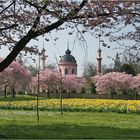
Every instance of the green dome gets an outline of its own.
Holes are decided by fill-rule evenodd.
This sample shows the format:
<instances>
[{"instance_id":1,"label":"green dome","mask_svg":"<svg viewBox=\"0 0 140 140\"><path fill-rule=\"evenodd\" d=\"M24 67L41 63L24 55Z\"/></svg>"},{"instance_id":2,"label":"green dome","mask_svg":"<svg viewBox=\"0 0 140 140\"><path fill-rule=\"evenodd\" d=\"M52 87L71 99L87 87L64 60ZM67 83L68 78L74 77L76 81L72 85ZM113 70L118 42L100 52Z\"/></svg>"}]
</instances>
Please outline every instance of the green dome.
<instances>
[{"instance_id":1,"label":"green dome","mask_svg":"<svg viewBox=\"0 0 140 140\"><path fill-rule=\"evenodd\" d=\"M62 56L59 62L60 63L67 63L68 62L77 64L76 63L75 57L71 55L71 51L68 49L67 49L64 56Z\"/></svg>"}]
</instances>

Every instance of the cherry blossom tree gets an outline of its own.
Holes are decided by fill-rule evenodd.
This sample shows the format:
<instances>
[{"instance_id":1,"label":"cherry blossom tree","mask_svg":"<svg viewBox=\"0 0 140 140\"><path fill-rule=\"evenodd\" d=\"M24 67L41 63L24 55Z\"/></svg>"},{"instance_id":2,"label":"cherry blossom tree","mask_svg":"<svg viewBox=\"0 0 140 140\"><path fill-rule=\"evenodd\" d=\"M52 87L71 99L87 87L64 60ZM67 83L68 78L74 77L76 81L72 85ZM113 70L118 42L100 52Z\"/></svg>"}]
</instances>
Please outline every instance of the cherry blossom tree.
<instances>
[{"instance_id":1,"label":"cherry blossom tree","mask_svg":"<svg viewBox=\"0 0 140 140\"><path fill-rule=\"evenodd\" d=\"M37 91L38 82L38 78L34 76L31 78L30 84L30 88L32 93L36 93Z\"/></svg>"},{"instance_id":2,"label":"cherry blossom tree","mask_svg":"<svg viewBox=\"0 0 140 140\"><path fill-rule=\"evenodd\" d=\"M111 94L111 98L113 98L113 94L118 92L119 91L129 91L130 89L131 84L132 76L128 74L116 72L110 72L112 73L108 73L99 77L97 77L95 78L96 84L97 89L96 87L96 89L100 94L105 93L109 93Z\"/></svg>"},{"instance_id":3,"label":"cherry blossom tree","mask_svg":"<svg viewBox=\"0 0 140 140\"><path fill-rule=\"evenodd\" d=\"M91 79L93 83L97 83L99 79L102 75L96 75L92 77L91 78Z\"/></svg>"},{"instance_id":4,"label":"cherry blossom tree","mask_svg":"<svg viewBox=\"0 0 140 140\"><path fill-rule=\"evenodd\" d=\"M130 89L132 90L134 97L134 99L136 99L136 95L139 94L140 94L139 91L140 93L140 74L138 74L138 75L133 77L131 81L131 84Z\"/></svg>"},{"instance_id":5,"label":"cherry blossom tree","mask_svg":"<svg viewBox=\"0 0 140 140\"><path fill-rule=\"evenodd\" d=\"M46 91L47 89L48 96L47 94L48 98L50 98L50 92L53 91L53 92L57 90L57 86L58 87L60 82L60 78L59 74L56 70L50 69L44 69L46 70L42 70L40 73L40 85L42 89L42 91Z\"/></svg>"},{"instance_id":6,"label":"cherry blossom tree","mask_svg":"<svg viewBox=\"0 0 140 140\"><path fill-rule=\"evenodd\" d=\"M69 92L67 93L71 93L72 91L76 91L80 90L80 89L82 86L78 81L77 77L74 75L67 75L63 77L63 89L67 91Z\"/></svg>"},{"instance_id":7,"label":"cherry blossom tree","mask_svg":"<svg viewBox=\"0 0 140 140\"><path fill-rule=\"evenodd\" d=\"M4 96L6 99L7 95L6 95L8 84L8 75L10 74L10 70L11 69L7 68L2 72L0 74L0 86L2 93L4 90Z\"/></svg>"},{"instance_id":8,"label":"cherry blossom tree","mask_svg":"<svg viewBox=\"0 0 140 140\"><path fill-rule=\"evenodd\" d=\"M131 82L131 89L137 89L135 90L140 91L140 74L138 75L133 77L132 81Z\"/></svg>"},{"instance_id":9,"label":"cherry blossom tree","mask_svg":"<svg viewBox=\"0 0 140 140\"><path fill-rule=\"evenodd\" d=\"M18 62L13 61L9 67L9 74L7 76L8 81L8 85L12 91L13 97L14 98L15 98L16 92L17 91L22 90L23 86L25 86L25 84L28 85L30 78L30 72L24 68L24 67L17 63Z\"/></svg>"},{"instance_id":10,"label":"cherry blossom tree","mask_svg":"<svg viewBox=\"0 0 140 140\"><path fill-rule=\"evenodd\" d=\"M4 70L4 71L0 73L0 84L1 92L5 91L4 92L4 96L6 99L6 93L8 85L8 76L10 71L9 66L8 68ZM0 62L3 60L0 56Z\"/></svg>"},{"instance_id":11,"label":"cherry blossom tree","mask_svg":"<svg viewBox=\"0 0 140 140\"><path fill-rule=\"evenodd\" d=\"M23 87L25 91L26 87L28 84L30 80L31 76L30 72L25 68L21 65L15 61L13 61L10 65L10 66L6 68L3 72L0 73L0 83L1 87L4 91L4 95L6 98L6 90L8 86L12 91L13 95L13 99L15 96L15 91L23 90ZM1 61L4 59L0 58L0 62Z\"/></svg>"},{"instance_id":12,"label":"cherry blossom tree","mask_svg":"<svg viewBox=\"0 0 140 140\"><path fill-rule=\"evenodd\" d=\"M50 34L54 30L59 31L68 28L72 31L69 32L70 36L75 30L82 36L80 37L83 41L84 36L82 35L86 32L90 32L94 33L93 29L97 26L101 26L105 28L112 28L116 29L115 25L116 26L123 23L125 26L133 24L137 34L139 34L139 26L140 16L139 8L140 6L140 1L135 1L105 0L107 1L101 0L80 0L82 1L75 0L69 1L71 0L58 0L54 1L50 0L40 0L36 1L32 0L7 0L5 1L0 1L0 35L1 33L0 42L0 46L3 47L7 46L9 48L10 52L4 60L0 64L0 71L2 71L12 63L12 62L20 52L22 50L28 51L36 53L38 52L36 45L31 45L27 44L32 40L33 40L37 40L39 36L46 34ZM83 25L83 27L79 29L78 25ZM106 36L110 36L111 33L107 33ZM45 41L49 41L48 35ZM53 39L57 41L57 38ZM34 41L34 44L37 42Z\"/></svg>"}]
</instances>

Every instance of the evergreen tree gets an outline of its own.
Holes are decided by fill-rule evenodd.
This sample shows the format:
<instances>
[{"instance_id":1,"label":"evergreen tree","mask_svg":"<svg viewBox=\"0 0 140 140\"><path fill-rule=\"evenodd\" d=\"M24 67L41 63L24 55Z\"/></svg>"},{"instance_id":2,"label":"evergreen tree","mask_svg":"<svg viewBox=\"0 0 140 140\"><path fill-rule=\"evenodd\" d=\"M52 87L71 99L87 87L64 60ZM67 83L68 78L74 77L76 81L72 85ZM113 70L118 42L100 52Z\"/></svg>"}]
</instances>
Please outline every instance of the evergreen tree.
<instances>
[{"instance_id":1,"label":"evergreen tree","mask_svg":"<svg viewBox=\"0 0 140 140\"><path fill-rule=\"evenodd\" d=\"M120 58L118 53L117 52L114 62L114 71L120 71L121 65L121 63Z\"/></svg>"},{"instance_id":2,"label":"evergreen tree","mask_svg":"<svg viewBox=\"0 0 140 140\"><path fill-rule=\"evenodd\" d=\"M134 77L136 74L135 70L133 66L129 64L123 64L120 69L121 72L126 72L128 74L132 74Z\"/></svg>"}]
</instances>

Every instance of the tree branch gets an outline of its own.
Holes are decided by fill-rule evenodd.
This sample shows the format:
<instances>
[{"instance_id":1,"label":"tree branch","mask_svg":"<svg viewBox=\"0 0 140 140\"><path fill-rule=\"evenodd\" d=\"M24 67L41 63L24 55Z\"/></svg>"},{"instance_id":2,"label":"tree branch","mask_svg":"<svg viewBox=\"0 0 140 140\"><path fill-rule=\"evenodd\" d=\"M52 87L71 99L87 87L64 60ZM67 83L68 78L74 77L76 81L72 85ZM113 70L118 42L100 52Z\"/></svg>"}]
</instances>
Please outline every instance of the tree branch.
<instances>
[{"instance_id":1,"label":"tree branch","mask_svg":"<svg viewBox=\"0 0 140 140\"><path fill-rule=\"evenodd\" d=\"M7 27L1 28L0 27L0 32L4 31L5 30L13 28L19 25L15 24L14 24L12 25Z\"/></svg>"},{"instance_id":2,"label":"tree branch","mask_svg":"<svg viewBox=\"0 0 140 140\"><path fill-rule=\"evenodd\" d=\"M25 46L33 37L34 32L31 30L30 30L27 35L22 38L15 46L8 56L0 63L0 72L1 72L6 68L9 66L19 53Z\"/></svg>"},{"instance_id":3,"label":"tree branch","mask_svg":"<svg viewBox=\"0 0 140 140\"><path fill-rule=\"evenodd\" d=\"M3 9L0 13L1 14L10 7L16 2L14 0L12 3Z\"/></svg>"},{"instance_id":4,"label":"tree branch","mask_svg":"<svg viewBox=\"0 0 140 140\"><path fill-rule=\"evenodd\" d=\"M31 2L27 0L24 0L24 1L35 8L39 11L39 6L34 3Z\"/></svg>"},{"instance_id":5,"label":"tree branch","mask_svg":"<svg viewBox=\"0 0 140 140\"><path fill-rule=\"evenodd\" d=\"M28 42L32 39L36 37L38 37L38 36L51 31L54 29L55 29L62 25L70 16L74 16L77 13L84 7L87 2L87 0L83 0L81 4L80 3L79 7L74 10L71 11L65 18L61 19L54 23L44 28L42 29L44 30L38 31L40 30L35 31L34 32L33 27L36 27L38 22L39 22L39 18L40 16L38 15L34 23L34 24L27 34L26 36L25 36L21 39L20 40L15 46L11 52L9 54L0 64L0 72L1 72L11 64L12 62L17 56L22 49L24 49L24 48ZM45 9L45 4L44 7Z\"/></svg>"}]
</instances>

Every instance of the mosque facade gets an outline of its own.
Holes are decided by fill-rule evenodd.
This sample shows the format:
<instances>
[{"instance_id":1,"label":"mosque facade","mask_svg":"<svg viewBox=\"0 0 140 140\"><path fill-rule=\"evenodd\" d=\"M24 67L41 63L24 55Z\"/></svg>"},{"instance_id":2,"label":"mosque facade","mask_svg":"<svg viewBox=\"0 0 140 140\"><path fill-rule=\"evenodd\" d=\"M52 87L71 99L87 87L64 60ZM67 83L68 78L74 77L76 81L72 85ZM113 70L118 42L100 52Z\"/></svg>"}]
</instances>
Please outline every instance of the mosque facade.
<instances>
[{"instance_id":1,"label":"mosque facade","mask_svg":"<svg viewBox=\"0 0 140 140\"><path fill-rule=\"evenodd\" d=\"M68 47L67 50L66 50L64 55L62 56L61 57L58 63L59 71L62 75L62 76L67 75L73 75L77 76L77 62L74 56L72 55L70 50L69 49ZM101 62L102 60L101 53L102 51L100 47L98 50L97 60L96 73L98 75L102 74L102 66ZM46 58L47 56L45 55L45 51L44 47L41 51L40 56L40 69L43 70L46 68Z\"/></svg>"},{"instance_id":2,"label":"mosque facade","mask_svg":"<svg viewBox=\"0 0 140 140\"><path fill-rule=\"evenodd\" d=\"M77 77L77 63L75 58L72 54L71 56L71 52L68 48L65 52L65 55L62 56L60 60L58 66L59 64L59 69L62 75L76 75Z\"/></svg>"}]
</instances>

